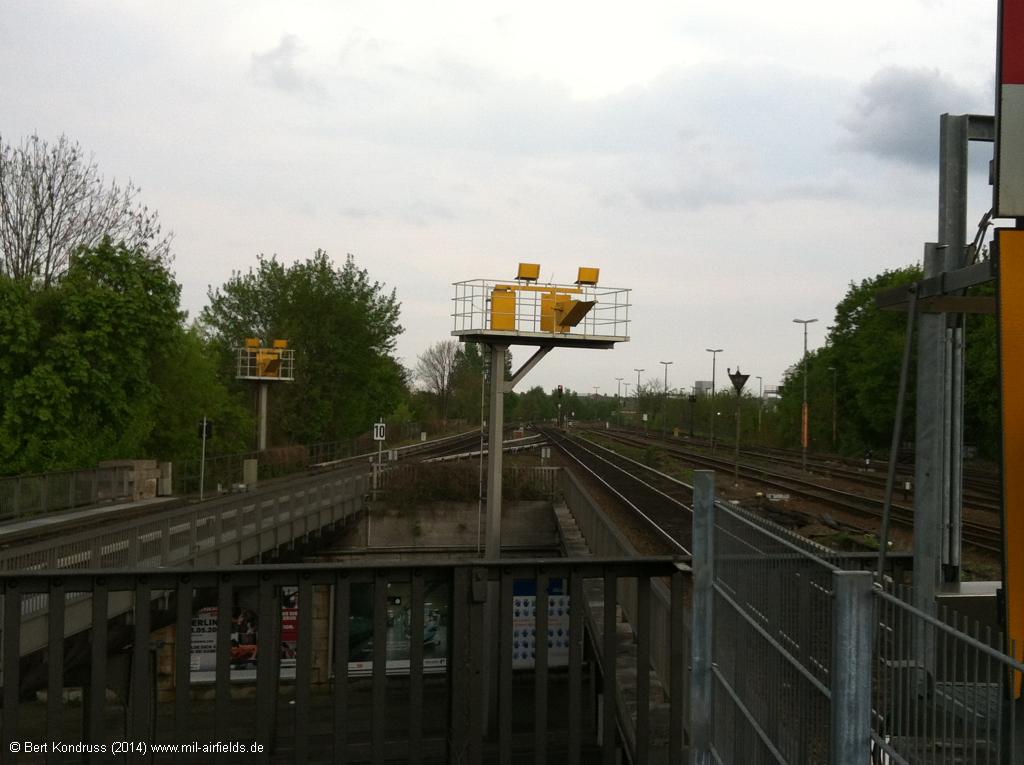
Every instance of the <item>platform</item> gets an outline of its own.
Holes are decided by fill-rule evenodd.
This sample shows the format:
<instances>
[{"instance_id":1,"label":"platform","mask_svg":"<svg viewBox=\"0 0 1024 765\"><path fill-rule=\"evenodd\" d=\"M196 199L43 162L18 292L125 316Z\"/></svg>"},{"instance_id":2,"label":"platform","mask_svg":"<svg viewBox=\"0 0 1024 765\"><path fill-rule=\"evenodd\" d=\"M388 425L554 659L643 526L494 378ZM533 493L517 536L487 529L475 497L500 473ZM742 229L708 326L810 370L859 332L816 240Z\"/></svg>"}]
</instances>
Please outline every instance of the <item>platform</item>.
<instances>
[{"instance_id":1,"label":"platform","mask_svg":"<svg viewBox=\"0 0 1024 765\"><path fill-rule=\"evenodd\" d=\"M502 331L475 329L457 331L450 333L461 341L486 344L521 345L544 347L572 347L594 349L609 349L614 347L615 343L629 341L629 336L618 336L519 331Z\"/></svg>"}]
</instances>

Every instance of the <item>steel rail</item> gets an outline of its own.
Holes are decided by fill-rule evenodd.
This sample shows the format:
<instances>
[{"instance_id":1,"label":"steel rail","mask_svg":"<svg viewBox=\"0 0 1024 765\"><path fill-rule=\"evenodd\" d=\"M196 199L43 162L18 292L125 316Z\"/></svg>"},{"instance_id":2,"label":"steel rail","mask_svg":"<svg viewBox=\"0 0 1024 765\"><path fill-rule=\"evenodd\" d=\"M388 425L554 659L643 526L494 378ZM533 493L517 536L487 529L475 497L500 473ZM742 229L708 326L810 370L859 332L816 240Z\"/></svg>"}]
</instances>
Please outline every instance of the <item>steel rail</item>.
<instances>
[{"instance_id":1,"label":"steel rail","mask_svg":"<svg viewBox=\"0 0 1024 765\"><path fill-rule=\"evenodd\" d=\"M592 468L587 465L565 445L570 443L576 448L589 454L630 479L692 514L692 507L688 506L593 451L563 436L556 436L551 431L541 430L552 442L566 455L626 505L649 526L660 539L687 556L691 552L671 534L621 492L615 488ZM682 486L692 492L692 486L676 481ZM663 476L674 481L670 476Z\"/></svg>"},{"instance_id":2,"label":"steel rail","mask_svg":"<svg viewBox=\"0 0 1024 765\"><path fill-rule=\"evenodd\" d=\"M815 483L796 477L770 471L758 466L740 464L740 476L846 511L865 517L880 519L882 501ZM963 521L963 541L985 551L1002 554L1001 532L996 528L975 522ZM732 469L734 462L727 460L722 460L672 446L664 450L671 456L699 465L721 470ZM584 431L632 446L649 446L649 442L638 437L603 431ZM904 527L913 527L913 511L905 506L893 504L892 521Z\"/></svg>"}]
</instances>

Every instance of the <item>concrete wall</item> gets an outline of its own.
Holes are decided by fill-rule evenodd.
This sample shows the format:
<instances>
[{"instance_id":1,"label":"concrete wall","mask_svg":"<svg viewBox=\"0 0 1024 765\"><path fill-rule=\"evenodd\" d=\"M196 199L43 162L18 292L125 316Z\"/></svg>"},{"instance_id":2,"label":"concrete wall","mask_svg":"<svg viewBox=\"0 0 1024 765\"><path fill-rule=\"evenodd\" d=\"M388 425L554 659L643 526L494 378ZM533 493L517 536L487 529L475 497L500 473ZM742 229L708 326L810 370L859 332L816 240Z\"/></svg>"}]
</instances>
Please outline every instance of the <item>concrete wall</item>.
<instances>
[{"instance_id":1,"label":"concrete wall","mask_svg":"<svg viewBox=\"0 0 1024 765\"><path fill-rule=\"evenodd\" d=\"M476 554L478 539L482 539L481 519L477 503L435 502L413 508L390 508L383 502L377 502L351 524L337 543L317 557L322 559L344 554L400 554L404 557L429 554L433 559L448 553L456 557L465 557L467 552ZM522 501L504 504L502 515L502 546L507 552L558 555L559 543L557 523L551 503L546 501Z\"/></svg>"}]
</instances>

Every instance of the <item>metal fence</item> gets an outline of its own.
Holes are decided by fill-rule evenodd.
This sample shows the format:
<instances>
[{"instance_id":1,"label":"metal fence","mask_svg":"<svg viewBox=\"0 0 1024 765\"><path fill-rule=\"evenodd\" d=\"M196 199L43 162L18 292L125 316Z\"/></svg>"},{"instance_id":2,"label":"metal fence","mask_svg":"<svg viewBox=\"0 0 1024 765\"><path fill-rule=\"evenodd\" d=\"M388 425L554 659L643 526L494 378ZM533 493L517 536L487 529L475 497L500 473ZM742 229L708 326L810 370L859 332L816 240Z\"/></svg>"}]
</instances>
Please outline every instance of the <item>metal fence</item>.
<instances>
[{"instance_id":1,"label":"metal fence","mask_svg":"<svg viewBox=\"0 0 1024 765\"><path fill-rule=\"evenodd\" d=\"M281 486L254 494L234 495L164 511L153 517L139 515L115 525L103 525L75 529L56 538L30 539L0 552L0 572L7 576L39 572L115 569L133 570L142 567L181 567L238 564L320 532L360 511L368 488L368 477L326 473L312 477L298 486ZM24 650L37 650L53 637L44 626L51 603L38 595L22 600L20 644ZM65 620L68 635L80 629L89 614L78 597L68 600Z\"/></svg>"},{"instance_id":2,"label":"metal fence","mask_svg":"<svg viewBox=\"0 0 1024 765\"><path fill-rule=\"evenodd\" d=\"M202 476L206 493L214 494L218 491L229 491L234 485L244 483L244 465L247 460L257 460L259 479L265 480L292 474L319 467L334 467L336 463L361 457L368 459L377 454L377 445L368 434L356 438L305 445L273 447L266 450L209 456L204 463L200 459L181 460L174 463L172 472L174 493L180 495L198 494L200 489L201 467L205 467ZM422 431L418 423L388 424L389 444L418 440Z\"/></svg>"},{"instance_id":3,"label":"metal fence","mask_svg":"<svg viewBox=\"0 0 1024 765\"><path fill-rule=\"evenodd\" d=\"M929 614L911 606L908 589L892 583L901 573L893 570L880 585L871 572L854 570L870 559L831 553L746 513L714 503L713 472L695 470L694 569L691 727L696 762L861 765L865 763L1024 763L1024 704L1019 697L1024 667L998 635L973 629L951 612Z\"/></svg>"},{"instance_id":4,"label":"metal fence","mask_svg":"<svg viewBox=\"0 0 1024 765\"><path fill-rule=\"evenodd\" d=\"M1024 703L1020 696L1024 665L1010 656L1020 657L1020 648L1012 645L1008 654L1000 636L989 629L983 630L944 608L933 616L910 605L912 595L905 587L874 592L877 620L872 671L873 689L872 743L876 762L1024 763Z\"/></svg>"},{"instance_id":5,"label":"metal fence","mask_svg":"<svg viewBox=\"0 0 1024 765\"><path fill-rule=\"evenodd\" d=\"M681 608L682 574L673 558L524 560L483 563L357 567L333 565L262 566L186 571L91 571L0 576L3 606L1 747L6 756L15 741L77 741L98 749L84 758L91 763L121 761L111 753L112 742L137 742L155 762L207 761L193 753L163 754L156 746L238 741L248 747L246 762L511 763L515 761L586 763L617 761L625 748L630 761L646 764L649 717L648 698L639 694L634 748L617 731L614 703L617 688L616 597L619 582L630 581L644 604L654 578L667 580L676 609ZM50 627L59 635L65 592L82 593L90 602L92 634L87 655L76 660L61 650L46 652L45 671L32 673L20 659L18 623L23 599L44 596L51 600ZM216 618L213 675L197 687L190 636L197 607L237 613L240 594L248 591L256 639L245 678L239 677L235 651L237 619ZM552 586L559 579L569 596L567 646L560 662L544 638L534 642L531 669L515 669L523 638L514 611L517 584L526 582L535 590L533 625L537 635L548 634ZM643 606L632 624L641 666L656 636ZM683 745L682 710L675 705L670 726L674 762L681 762ZM286 597L294 610L295 632L285 653L281 606ZM351 664L353 645L366 645L369 675L357 676ZM130 619L111 622L110 604L117 595L131 601ZM63 704L63 688L74 683L84 687L84 703L80 707ZM588 606L582 590L587 581L603 585L600 602ZM151 631L161 626L170 641L162 646L151 644ZM408 593L399 617L393 595L398 587ZM442 592L448 604L442 619L436 613ZM46 691L45 700L28 701L36 687ZM433 625L432 644L417 638ZM158 690L166 703L153 703ZM673 666L683 673L681 655Z\"/></svg>"},{"instance_id":6,"label":"metal fence","mask_svg":"<svg viewBox=\"0 0 1024 765\"><path fill-rule=\"evenodd\" d=\"M134 490L131 466L117 466L78 470L49 472L0 478L0 519L16 518L130 498Z\"/></svg>"}]
</instances>

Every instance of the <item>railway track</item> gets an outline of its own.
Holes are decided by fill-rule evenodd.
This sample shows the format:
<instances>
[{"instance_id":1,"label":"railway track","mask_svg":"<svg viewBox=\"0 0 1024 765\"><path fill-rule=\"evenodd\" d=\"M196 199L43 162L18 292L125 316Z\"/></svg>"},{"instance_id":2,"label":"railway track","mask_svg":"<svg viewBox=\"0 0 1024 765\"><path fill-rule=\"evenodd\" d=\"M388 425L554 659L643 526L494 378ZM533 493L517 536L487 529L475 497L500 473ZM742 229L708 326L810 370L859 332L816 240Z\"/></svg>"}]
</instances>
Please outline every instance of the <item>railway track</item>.
<instances>
[{"instance_id":1,"label":"railway track","mask_svg":"<svg viewBox=\"0 0 1024 765\"><path fill-rule=\"evenodd\" d=\"M743 479L792 494L814 502L825 508L833 508L873 522L873 528L865 529L876 533L882 517L884 501L820 484L810 480L769 469L762 465L740 462L739 475ZM679 446L658 441L657 446L667 455L697 467L711 469L724 473L734 472L733 460L721 459ZM963 541L985 552L998 555L1002 555L1002 536L998 527L965 520L963 524ZM582 431L635 448L645 448L655 445L649 440L613 431ZM907 506L894 503L891 508L891 522L895 525L913 530L913 510Z\"/></svg>"},{"instance_id":2,"label":"railway track","mask_svg":"<svg viewBox=\"0 0 1024 765\"><path fill-rule=\"evenodd\" d=\"M627 505L667 549L669 553L689 555L692 536L692 507L693 487L598 445L581 442L557 430L545 428L540 430L558 449Z\"/></svg>"},{"instance_id":3,"label":"railway track","mask_svg":"<svg viewBox=\"0 0 1024 765\"><path fill-rule=\"evenodd\" d=\"M877 459L872 462L874 470L866 471L864 461L833 455L807 454L807 465L810 472L866 485L883 492L886 483L885 470L886 462ZM966 507L998 514L1001 510L1001 483L999 477L990 471L976 469L972 470L965 467L963 494ZM769 462L773 465L785 465L802 470L802 456L798 450L749 446L741 447L740 454L742 458ZM684 441L663 441L652 435L647 436L633 429L621 428L605 432L617 432L627 436L646 439L649 443L660 446L680 446L698 454L698 449L710 449L708 441L698 438L688 439ZM912 478L915 466L902 460L897 465L897 489L901 487L903 481ZM734 447L734 443L718 440L718 452L730 461ZM913 496L913 486L908 495Z\"/></svg>"}]
</instances>

